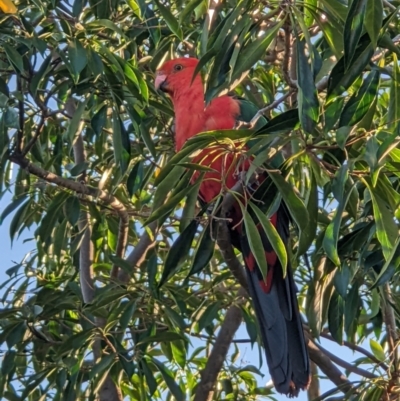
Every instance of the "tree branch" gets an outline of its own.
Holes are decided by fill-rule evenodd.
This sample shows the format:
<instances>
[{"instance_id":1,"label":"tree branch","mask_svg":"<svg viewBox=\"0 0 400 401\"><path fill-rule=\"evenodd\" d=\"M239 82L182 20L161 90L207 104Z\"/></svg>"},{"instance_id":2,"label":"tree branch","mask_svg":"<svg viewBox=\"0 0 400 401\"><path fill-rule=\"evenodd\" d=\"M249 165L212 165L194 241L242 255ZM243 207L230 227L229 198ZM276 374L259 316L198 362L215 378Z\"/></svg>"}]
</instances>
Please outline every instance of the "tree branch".
<instances>
[{"instance_id":1,"label":"tree branch","mask_svg":"<svg viewBox=\"0 0 400 401\"><path fill-rule=\"evenodd\" d=\"M79 231L84 233L80 249L79 250L79 273L82 295L85 303L90 303L93 301L95 289L94 290L93 271L93 259L94 251L91 239L92 229L90 221L90 216L87 211L83 211L78 222ZM85 163L86 157L83 140L80 129L76 139L73 143L73 151L75 164ZM73 100L71 96L67 102L66 107L71 115L75 114L76 108ZM79 179L86 184L87 180L86 169L81 175ZM41 130L40 126L44 126L44 114L42 114L41 120L38 126L37 133ZM29 151L30 147L26 146L25 152ZM37 138L39 135L35 135L32 139ZM97 353L96 358L99 357L98 352Z\"/></svg>"},{"instance_id":2,"label":"tree branch","mask_svg":"<svg viewBox=\"0 0 400 401\"><path fill-rule=\"evenodd\" d=\"M131 252L125 260L130 263L132 267L132 270L143 262L146 256L148 251L156 245L155 238L157 227L157 223L158 222L154 221L147 226L148 231L145 230L135 248ZM131 276L125 270L120 270L118 276L118 280L123 283L128 282ZM150 236L149 232L152 234Z\"/></svg>"},{"instance_id":3,"label":"tree branch","mask_svg":"<svg viewBox=\"0 0 400 401\"><path fill-rule=\"evenodd\" d=\"M215 342L214 346L208 359L206 366L201 375L201 380L196 390L194 401L210 401L213 396L213 389L228 352L234 336L240 325L242 320L242 313L240 308L237 304L233 304L228 310ZM240 288L238 292L239 303L243 302L243 298L248 294L244 288Z\"/></svg>"},{"instance_id":4,"label":"tree branch","mask_svg":"<svg viewBox=\"0 0 400 401\"><path fill-rule=\"evenodd\" d=\"M389 367L384 363L378 359L371 353L365 349L357 345L350 342L343 340L343 345L351 349L364 355L374 362L383 369L387 371L389 370ZM327 333L323 332L320 335L320 336L329 340L335 342L335 341L331 335Z\"/></svg>"},{"instance_id":5,"label":"tree branch","mask_svg":"<svg viewBox=\"0 0 400 401\"><path fill-rule=\"evenodd\" d=\"M318 375L318 369L316 364L312 361L310 361L311 377L311 381L309 386L307 390L308 399L309 401L313 401L315 399L320 396L320 387Z\"/></svg>"},{"instance_id":6,"label":"tree branch","mask_svg":"<svg viewBox=\"0 0 400 401\"><path fill-rule=\"evenodd\" d=\"M321 351L335 363L340 366L347 370L363 377L371 379L375 379L379 377L371 372L368 371L353 365L336 356L336 355L330 352L317 343L314 344L319 348L320 352Z\"/></svg>"},{"instance_id":7,"label":"tree branch","mask_svg":"<svg viewBox=\"0 0 400 401\"><path fill-rule=\"evenodd\" d=\"M313 341L308 331L304 330L305 337L308 341L307 345L310 357L310 358L321 370L329 379L345 393L352 389L352 384L342 372L338 369L327 355L317 347L317 346Z\"/></svg>"}]
</instances>

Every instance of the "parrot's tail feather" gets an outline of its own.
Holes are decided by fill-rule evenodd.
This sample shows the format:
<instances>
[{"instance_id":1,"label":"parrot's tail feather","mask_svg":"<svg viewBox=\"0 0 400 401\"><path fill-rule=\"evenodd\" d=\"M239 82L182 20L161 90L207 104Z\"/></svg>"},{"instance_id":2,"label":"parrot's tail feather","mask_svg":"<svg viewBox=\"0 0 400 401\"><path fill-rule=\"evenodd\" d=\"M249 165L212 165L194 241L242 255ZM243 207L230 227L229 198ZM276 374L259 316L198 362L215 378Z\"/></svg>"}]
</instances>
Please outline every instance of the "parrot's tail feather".
<instances>
[{"instance_id":1,"label":"parrot's tail feather","mask_svg":"<svg viewBox=\"0 0 400 401\"><path fill-rule=\"evenodd\" d=\"M241 236L241 246L246 265L249 288L260 329L262 341L265 349L267 362L271 376L277 391L292 397L297 396L300 390L308 387L310 380L310 372L309 359L296 294L297 290L294 281L291 267L287 265L287 273L284 279L282 269L276 255L272 256L273 250L261 228L260 233L264 246L269 268L266 281L264 281L250 249L246 236ZM287 238L286 228L281 226L278 219L277 230L283 239ZM276 261L271 267L269 261Z\"/></svg>"}]
</instances>

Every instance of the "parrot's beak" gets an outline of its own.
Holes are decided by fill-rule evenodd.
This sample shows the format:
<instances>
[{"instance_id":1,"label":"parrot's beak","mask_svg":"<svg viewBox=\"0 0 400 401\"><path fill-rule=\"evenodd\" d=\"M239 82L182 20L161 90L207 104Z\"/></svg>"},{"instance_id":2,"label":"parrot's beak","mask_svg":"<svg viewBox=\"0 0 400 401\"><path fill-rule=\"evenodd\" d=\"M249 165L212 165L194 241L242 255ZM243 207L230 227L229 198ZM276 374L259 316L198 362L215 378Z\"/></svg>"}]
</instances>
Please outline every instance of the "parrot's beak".
<instances>
[{"instance_id":1,"label":"parrot's beak","mask_svg":"<svg viewBox=\"0 0 400 401\"><path fill-rule=\"evenodd\" d=\"M167 76L161 72L157 72L156 78L155 81L155 86L156 90L160 90L166 92L167 92Z\"/></svg>"}]
</instances>

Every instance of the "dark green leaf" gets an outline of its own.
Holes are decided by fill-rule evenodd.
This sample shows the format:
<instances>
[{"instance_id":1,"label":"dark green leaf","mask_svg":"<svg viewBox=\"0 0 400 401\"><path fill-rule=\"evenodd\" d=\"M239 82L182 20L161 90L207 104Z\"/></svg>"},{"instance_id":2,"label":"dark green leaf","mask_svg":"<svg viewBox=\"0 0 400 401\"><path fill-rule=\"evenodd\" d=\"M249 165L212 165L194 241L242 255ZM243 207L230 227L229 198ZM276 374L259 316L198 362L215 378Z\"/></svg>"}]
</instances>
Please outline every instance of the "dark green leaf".
<instances>
[{"instance_id":1,"label":"dark green leaf","mask_svg":"<svg viewBox=\"0 0 400 401\"><path fill-rule=\"evenodd\" d=\"M8 59L12 65L17 71L18 72L22 73L24 72L24 68L23 59L20 53L17 51L15 47L3 42L2 46L6 54Z\"/></svg>"},{"instance_id":2,"label":"dark green leaf","mask_svg":"<svg viewBox=\"0 0 400 401\"><path fill-rule=\"evenodd\" d=\"M188 256L190 248L198 227L199 221L193 220L186 228L174 243L169 251L165 262L163 271L161 279L158 286L161 287L179 268L182 263Z\"/></svg>"},{"instance_id":3,"label":"dark green leaf","mask_svg":"<svg viewBox=\"0 0 400 401\"><path fill-rule=\"evenodd\" d=\"M78 222L80 214L80 203L79 199L75 196L71 196L66 199L66 200L63 206L64 214L68 220L68 221L73 227Z\"/></svg>"},{"instance_id":4,"label":"dark green leaf","mask_svg":"<svg viewBox=\"0 0 400 401\"><path fill-rule=\"evenodd\" d=\"M214 253L215 245L211 235L211 228L210 224L204 228L199 241L194 257L192 266L190 271L188 277L192 275L200 273L209 263Z\"/></svg>"},{"instance_id":5,"label":"dark green leaf","mask_svg":"<svg viewBox=\"0 0 400 401\"><path fill-rule=\"evenodd\" d=\"M174 17L170 10L166 7L158 0L154 0L163 18L170 29L181 41L183 40L183 36L182 29L181 29L179 21Z\"/></svg>"},{"instance_id":6,"label":"dark green leaf","mask_svg":"<svg viewBox=\"0 0 400 401\"><path fill-rule=\"evenodd\" d=\"M166 367L163 363L154 358L152 360L160 372L168 387L171 393L175 399L177 401L185 401L185 395L175 381L172 372L168 369Z\"/></svg>"},{"instance_id":7,"label":"dark green leaf","mask_svg":"<svg viewBox=\"0 0 400 401\"><path fill-rule=\"evenodd\" d=\"M344 313L344 301L342 297L337 292L333 292L329 305L328 316L328 322L329 330L332 336L339 344L343 344L343 327L344 321L343 317Z\"/></svg>"},{"instance_id":8,"label":"dark green leaf","mask_svg":"<svg viewBox=\"0 0 400 401\"><path fill-rule=\"evenodd\" d=\"M86 66L87 64L87 55L86 51L78 39L73 39L68 45L68 51L71 68L72 72L75 82L77 82L79 75Z\"/></svg>"},{"instance_id":9,"label":"dark green leaf","mask_svg":"<svg viewBox=\"0 0 400 401\"><path fill-rule=\"evenodd\" d=\"M346 19L344 29L344 60L345 70L347 71L353 59L358 44L361 37L362 32L366 5L368 0L352 0Z\"/></svg>"},{"instance_id":10,"label":"dark green leaf","mask_svg":"<svg viewBox=\"0 0 400 401\"><path fill-rule=\"evenodd\" d=\"M354 93L346 104L340 117L339 126L352 126L358 123L365 116L374 100L378 90L379 86L380 75L378 70L374 69L369 73L368 77L364 80L362 85L357 93Z\"/></svg>"},{"instance_id":11,"label":"dark green leaf","mask_svg":"<svg viewBox=\"0 0 400 401\"><path fill-rule=\"evenodd\" d=\"M383 16L383 6L382 1L368 0L366 2L365 18L364 23L365 28L369 35L372 43L375 48L377 45L380 30L382 26Z\"/></svg>"},{"instance_id":12,"label":"dark green leaf","mask_svg":"<svg viewBox=\"0 0 400 401\"><path fill-rule=\"evenodd\" d=\"M299 88L298 95L298 105L299 119L303 130L307 133L312 134L319 119L319 102L313 76L305 51L305 41L297 37L296 43L297 43L297 66L298 88Z\"/></svg>"}]
</instances>

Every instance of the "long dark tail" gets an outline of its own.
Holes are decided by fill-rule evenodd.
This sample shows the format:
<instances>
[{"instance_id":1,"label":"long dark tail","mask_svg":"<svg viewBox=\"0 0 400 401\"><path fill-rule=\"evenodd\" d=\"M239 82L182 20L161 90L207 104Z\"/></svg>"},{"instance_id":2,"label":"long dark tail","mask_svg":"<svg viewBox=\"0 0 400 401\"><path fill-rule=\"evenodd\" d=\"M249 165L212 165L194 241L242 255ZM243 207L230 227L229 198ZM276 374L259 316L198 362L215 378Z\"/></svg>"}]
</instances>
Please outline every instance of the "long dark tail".
<instances>
[{"instance_id":1,"label":"long dark tail","mask_svg":"<svg viewBox=\"0 0 400 401\"><path fill-rule=\"evenodd\" d=\"M250 294L252 298L265 350L268 367L276 390L291 397L296 397L301 389L307 389L310 379L310 373L309 358L303 331L296 294L297 290L294 281L291 267L287 266L287 273L284 279L280 263L269 242L264 232L260 228L260 234L263 241L268 267L268 275L265 282L250 250L246 235L241 235L240 246L245 260ZM285 208L281 207L271 220L285 243L288 237L288 219Z\"/></svg>"}]
</instances>

